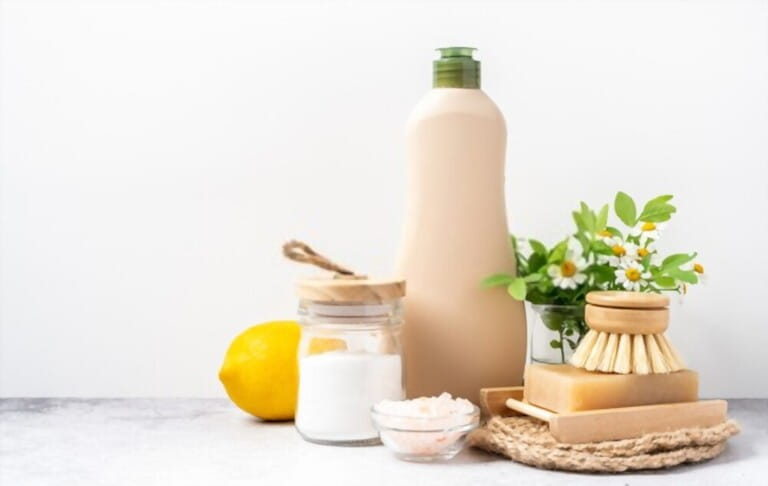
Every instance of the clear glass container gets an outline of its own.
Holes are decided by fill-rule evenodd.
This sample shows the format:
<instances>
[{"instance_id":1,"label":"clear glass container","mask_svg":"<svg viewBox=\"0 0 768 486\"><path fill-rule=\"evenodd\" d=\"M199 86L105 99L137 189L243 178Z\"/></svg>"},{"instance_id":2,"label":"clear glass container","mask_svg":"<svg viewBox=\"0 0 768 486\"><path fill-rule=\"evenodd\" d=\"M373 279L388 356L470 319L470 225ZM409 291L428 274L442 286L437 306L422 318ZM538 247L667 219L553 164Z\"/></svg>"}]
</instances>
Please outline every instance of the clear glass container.
<instances>
[{"instance_id":1,"label":"clear glass container","mask_svg":"<svg viewBox=\"0 0 768 486\"><path fill-rule=\"evenodd\" d=\"M583 336L587 333L588 329L584 319L584 305L556 305L546 304L540 305L530 304L528 316L530 339L530 346L529 357L531 362L556 364L567 363Z\"/></svg>"},{"instance_id":2,"label":"clear glass container","mask_svg":"<svg viewBox=\"0 0 768 486\"><path fill-rule=\"evenodd\" d=\"M371 407L382 400L404 400L404 383L401 335L402 319L400 297L382 302L356 302L320 301L302 298L298 307L302 332L299 348L299 389L295 425L302 437L311 442L336 445L370 445L379 443L379 435L370 416Z\"/></svg>"},{"instance_id":3,"label":"clear glass container","mask_svg":"<svg viewBox=\"0 0 768 486\"><path fill-rule=\"evenodd\" d=\"M414 417L405 415L387 414L374 405L371 412L375 425L379 431L381 439L385 446L394 452L395 456L403 460L418 462L427 462L437 460L449 460L456 456L465 445L468 434L479 426L480 409L473 405L473 410L468 413L447 415L431 417Z\"/></svg>"}]
</instances>

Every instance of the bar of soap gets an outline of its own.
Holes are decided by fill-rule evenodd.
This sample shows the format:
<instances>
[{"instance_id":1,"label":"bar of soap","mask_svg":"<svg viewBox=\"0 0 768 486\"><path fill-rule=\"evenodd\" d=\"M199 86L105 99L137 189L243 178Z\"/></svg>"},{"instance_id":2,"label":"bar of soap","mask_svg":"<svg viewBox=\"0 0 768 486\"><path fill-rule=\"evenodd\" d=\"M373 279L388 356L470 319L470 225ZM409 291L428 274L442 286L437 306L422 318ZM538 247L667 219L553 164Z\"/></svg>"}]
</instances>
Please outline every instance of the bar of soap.
<instances>
[{"instance_id":1,"label":"bar of soap","mask_svg":"<svg viewBox=\"0 0 768 486\"><path fill-rule=\"evenodd\" d=\"M524 401L558 413L656 404L698 401L698 374L690 370L683 370L671 373L642 375L593 372L567 365L531 364L526 367L525 374Z\"/></svg>"}]
</instances>

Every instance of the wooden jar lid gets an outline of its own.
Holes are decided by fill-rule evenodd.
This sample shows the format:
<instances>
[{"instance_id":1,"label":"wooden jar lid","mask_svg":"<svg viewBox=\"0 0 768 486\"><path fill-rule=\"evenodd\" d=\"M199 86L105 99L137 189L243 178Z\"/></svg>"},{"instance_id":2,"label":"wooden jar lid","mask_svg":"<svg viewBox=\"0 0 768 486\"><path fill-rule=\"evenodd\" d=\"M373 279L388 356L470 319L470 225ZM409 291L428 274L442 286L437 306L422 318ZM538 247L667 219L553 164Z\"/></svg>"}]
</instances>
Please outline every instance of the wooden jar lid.
<instances>
[{"instance_id":1,"label":"wooden jar lid","mask_svg":"<svg viewBox=\"0 0 768 486\"><path fill-rule=\"evenodd\" d=\"M585 307L585 320L590 328L600 332L624 334L659 334L664 332L669 324L669 309L665 308L653 309L636 309L604 307L588 304Z\"/></svg>"},{"instance_id":2,"label":"wooden jar lid","mask_svg":"<svg viewBox=\"0 0 768 486\"><path fill-rule=\"evenodd\" d=\"M351 303L381 303L396 300L405 296L405 281L396 279L376 279L349 277L335 278L321 277L303 279L297 282L296 293L300 298L320 302Z\"/></svg>"},{"instance_id":3,"label":"wooden jar lid","mask_svg":"<svg viewBox=\"0 0 768 486\"><path fill-rule=\"evenodd\" d=\"M622 291L591 291L586 296L587 303L597 306L616 308L637 309L659 309L668 307L670 302L669 298L664 295L653 293L649 293Z\"/></svg>"}]
</instances>

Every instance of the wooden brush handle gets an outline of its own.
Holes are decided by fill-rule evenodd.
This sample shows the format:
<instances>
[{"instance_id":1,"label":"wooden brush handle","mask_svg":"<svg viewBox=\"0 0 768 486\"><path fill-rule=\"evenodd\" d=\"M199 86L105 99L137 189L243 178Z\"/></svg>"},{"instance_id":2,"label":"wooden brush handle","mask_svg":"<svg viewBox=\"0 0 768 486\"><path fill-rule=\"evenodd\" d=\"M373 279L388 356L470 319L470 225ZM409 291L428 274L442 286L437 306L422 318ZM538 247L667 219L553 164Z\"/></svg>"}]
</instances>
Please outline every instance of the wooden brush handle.
<instances>
[{"instance_id":1,"label":"wooden brush handle","mask_svg":"<svg viewBox=\"0 0 768 486\"><path fill-rule=\"evenodd\" d=\"M659 334L664 332L669 324L669 310L665 308L659 309L631 309L604 307L588 304L585 307L585 319L590 328L601 332L621 334Z\"/></svg>"},{"instance_id":2,"label":"wooden brush handle","mask_svg":"<svg viewBox=\"0 0 768 486\"><path fill-rule=\"evenodd\" d=\"M586 296L586 303L606 307L637 309L646 309L650 308L655 309L668 307L670 302L669 298L663 294L624 291L591 291Z\"/></svg>"}]
</instances>

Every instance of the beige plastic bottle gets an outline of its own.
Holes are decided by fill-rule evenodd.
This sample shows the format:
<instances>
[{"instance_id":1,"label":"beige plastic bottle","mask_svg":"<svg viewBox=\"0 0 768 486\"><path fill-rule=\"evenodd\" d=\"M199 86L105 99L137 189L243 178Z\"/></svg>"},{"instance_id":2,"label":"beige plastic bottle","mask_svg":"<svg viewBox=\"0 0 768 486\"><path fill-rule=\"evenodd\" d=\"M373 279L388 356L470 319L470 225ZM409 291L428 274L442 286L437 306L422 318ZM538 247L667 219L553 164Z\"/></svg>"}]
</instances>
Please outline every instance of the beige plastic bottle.
<instances>
[{"instance_id":1,"label":"beige plastic bottle","mask_svg":"<svg viewBox=\"0 0 768 486\"><path fill-rule=\"evenodd\" d=\"M505 172L506 129L503 116L495 104L480 88L479 62L472 59L472 48L444 48L435 64L434 87L416 106L407 124L407 153L409 168L409 198L404 233L398 258L398 271L406 280L404 340L407 396L412 397L437 395L444 391L477 402L481 387L521 385L526 352L526 325L523 305L506 294L503 288L483 289L480 284L483 278L494 273L515 271L515 260L509 242L504 192Z\"/></svg>"}]
</instances>

